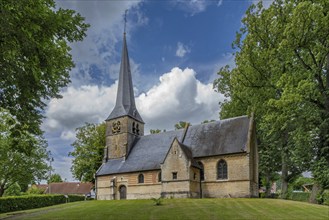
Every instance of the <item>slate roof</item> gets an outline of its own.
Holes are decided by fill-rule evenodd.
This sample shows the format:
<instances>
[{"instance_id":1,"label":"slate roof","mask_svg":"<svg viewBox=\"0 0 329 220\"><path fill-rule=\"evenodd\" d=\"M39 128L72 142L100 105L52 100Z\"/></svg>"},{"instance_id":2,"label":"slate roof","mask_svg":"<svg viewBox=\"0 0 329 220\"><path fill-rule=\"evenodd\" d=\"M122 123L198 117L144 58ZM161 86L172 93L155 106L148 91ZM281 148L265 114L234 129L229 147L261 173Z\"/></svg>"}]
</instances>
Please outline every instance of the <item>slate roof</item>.
<instances>
[{"instance_id":1,"label":"slate roof","mask_svg":"<svg viewBox=\"0 0 329 220\"><path fill-rule=\"evenodd\" d=\"M116 104L114 108L106 120L118 118L124 116L129 116L143 123L144 123L140 115L137 110L135 103L133 88L129 59L127 46L125 33L123 39L123 44L121 62L119 77L118 88L117 93Z\"/></svg>"},{"instance_id":2,"label":"slate roof","mask_svg":"<svg viewBox=\"0 0 329 220\"><path fill-rule=\"evenodd\" d=\"M250 119L246 116L233 118L204 124L190 126L186 134L183 144L191 151L194 158L237 153L245 152L248 138L248 134ZM175 137L180 140L184 133L184 129L172 131L138 137L128 157L124 161L124 158L114 159L109 160L101 166L97 172L97 176L130 172L150 170L160 169L160 165L164 160L167 153Z\"/></svg>"},{"instance_id":3,"label":"slate roof","mask_svg":"<svg viewBox=\"0 0 329 220\"><path fill-rule=\"evenodd\" d=\"M193 158L193 155L191 149L187 146L183 144L178 141L178 143L180 146L182 150L186 156L191 162L191 164L192 166L200 169L201 168L197 161Z\"/></svg>"}]
</instances>

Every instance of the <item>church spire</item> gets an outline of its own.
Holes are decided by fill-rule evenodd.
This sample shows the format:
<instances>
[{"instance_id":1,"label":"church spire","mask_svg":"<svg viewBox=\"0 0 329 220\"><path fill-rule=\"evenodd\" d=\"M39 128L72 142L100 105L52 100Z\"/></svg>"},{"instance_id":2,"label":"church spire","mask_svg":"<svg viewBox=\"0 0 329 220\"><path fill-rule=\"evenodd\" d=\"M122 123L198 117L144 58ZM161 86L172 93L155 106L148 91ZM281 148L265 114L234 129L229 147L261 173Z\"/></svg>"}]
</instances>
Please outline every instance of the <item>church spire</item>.
<instances>
[{"instance_id":1,"label":"church spire","mask_svg":"<svg viewBox=\"0 0 329 220\"><path fill-rule=\"evenodd\" d=\"M135 103L133 87L130 67L129 60L127 45L126 40L126 34L124 30L122 54L120 70L119 75L119 80L117 93L116 104L113 110L109 116L106 120L110 120L124 116L129 116L140 122L144 123L142 119L137 110Z\"/></svg>"}]
</instances>

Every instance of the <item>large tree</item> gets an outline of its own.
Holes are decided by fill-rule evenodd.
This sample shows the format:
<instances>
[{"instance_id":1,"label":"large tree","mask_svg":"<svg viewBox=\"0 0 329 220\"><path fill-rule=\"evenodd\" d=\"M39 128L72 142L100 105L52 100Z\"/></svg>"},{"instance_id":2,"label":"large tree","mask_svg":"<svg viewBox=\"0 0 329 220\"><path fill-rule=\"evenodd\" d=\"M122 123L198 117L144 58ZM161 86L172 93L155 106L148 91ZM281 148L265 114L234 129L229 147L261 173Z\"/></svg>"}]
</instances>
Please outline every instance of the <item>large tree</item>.
<instances>
[{"instance_id":1,"label":"large tree","mask_svg":"<svg viewBox=\"0 0 329 220\"><path fill-rule=\"evenodd\" d=\"M60 174L54 173L56 174L52 174L49 179L48 181L48 185L50 183L54 183L63 182L62 177L61 178Z\"/></svg>"},{"instance_id":2,"label":"large tree","mask_svg":"<svg viewBox=\"0 0 329 220\"><path fill-rule=\"evenodd\" d=\"M66 86L70 82L69 77L69 71L74 66L71 55L69 54L70 48L68 43L82 40L85 34L88 25L84 23L84 18L72 10L61 9L63 8L56 9L54 0L26 0L22 1L12 0L1 0L0 5L0 106L10 111L10 113L16 117L22 127L32 133L37 134L41 133L40 126L42 119L42 112L48 99L60 97L59 92L61 88Z\"/></svg>"},{"instance_id":3,"label":"large tree","mask_svg":"<svg viewBox=\"0 0 329 220\"><path fill-rule=\"evenodd\" d=\"M176 131L177 130L186 128L187 125L190 125L190 123L185 121L180 121L174 125Z\"/></svg>"},{"instance_id":4,"label":"large tree","mask_svg":"<svg viewBox=\"0 0 329 220\"><path fill-rule=\"evenodd\" d=\"M72 164L71 170L74 177L81 181L88 182L95 182L94 175L102 163L104 149L106 145L105 140L105 135L106 127L105 123L99 124L100 125L86 123L84 126L77 128L76 141L72 145L74 148L73 152L70 152L69 155L74 157Z\"/></svg>"},{"instance_id":5,"label":"large tree","mask_svg":"<svg viewBox=\"0 0 329 220\"><path fill-rule=\"evenodd\" d=\"M42 137L34 135L25 130L18 130L17 127L21 127L21 124L6 110L0 107L0 181L0 197L2 196L6 189L17 183L25 185L44 178L48 170L48 166L45 162L47 158L46 143Z\"/></svg>"},{"instance_id":6,"label":"large tree","mask_svg":"<svg viewBox=\"0 0 329 220\"><path fill-rule=\"evenodd\" d=\"M329 2L324 0L275 0L268 9L263 9L261 2L256 6L251 6L242 21L244 25L237 35L234 45L237 50L235 60L237 65L232 69L225 67L219 71L220 78L215 81L215 86L229 98L221 105L221 116L225 117L255 112L258 129L257 135L260 142L260 169L263 175L270 177L274 172L282 171L282 192L285 199L287 190L287 184L293 181L303 170L311 170L317 183L323 188L329 188L329 134L329 40Z\"/></svg>"}]
</instances>

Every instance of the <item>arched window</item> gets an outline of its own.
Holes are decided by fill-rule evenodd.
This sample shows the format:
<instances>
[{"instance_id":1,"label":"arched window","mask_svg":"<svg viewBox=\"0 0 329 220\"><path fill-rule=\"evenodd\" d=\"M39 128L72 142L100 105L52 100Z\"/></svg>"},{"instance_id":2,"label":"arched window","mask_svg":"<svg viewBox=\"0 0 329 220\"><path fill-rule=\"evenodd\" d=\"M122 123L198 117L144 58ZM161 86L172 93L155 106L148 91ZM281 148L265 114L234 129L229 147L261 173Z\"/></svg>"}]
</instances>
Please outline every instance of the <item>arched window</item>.
<instances>
[{"instance_id":1,"label":"arched window","mask_svg":"<svg viewBox=\"0 0 329 220\"><path fill-rule=\"evenodd\" d=\"M144 183L144 175L143 174L139 174L138 179L138 183Z\"/></svg>"},{"instance_id":2,"label":"arched window","mask_svg":"<svg viewBox=\"0 0 329 220\"><path fill-rule=\"evenodd\" d=\"M161 174L162 176L161 172L161 170L158 174L158 182L161 182L162 181L162 177Z\"/></svg>"},{"instance_id":3,"label":"arched window","mask_svg":"<svg viewBox=\"0 0 329 220\"><path fill-rule=\"evenodd\" d=\"M217 165L217 179L227 179L228 175L226 174L228 173L227 170L227 164L225 160L220 160Z\"/></svg>"},{"instance_id":4,"label":"arched window","mask_svg":"<svg viewBox=\"0 0 329 220\"><path fill-rule=\"evenodd\" d=\"M199 160L198 165L199 165L201 169L200 170L200 179L201 181L204 180L204 167L202 162L200 161Z\"/></svg>"}]
</instances>

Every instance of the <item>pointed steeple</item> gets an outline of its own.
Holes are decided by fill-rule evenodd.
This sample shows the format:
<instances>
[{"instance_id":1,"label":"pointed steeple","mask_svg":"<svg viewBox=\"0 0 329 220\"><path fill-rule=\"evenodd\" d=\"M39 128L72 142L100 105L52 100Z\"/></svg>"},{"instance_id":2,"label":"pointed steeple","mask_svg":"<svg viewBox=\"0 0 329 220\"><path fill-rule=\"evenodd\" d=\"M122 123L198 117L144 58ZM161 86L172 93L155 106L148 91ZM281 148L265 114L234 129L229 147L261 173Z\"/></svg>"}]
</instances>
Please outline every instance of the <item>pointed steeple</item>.
<instances>
[{"instance_id":1,"label":"pointed steeple","mask_svg":"<svg viewBox=\"0 0 329 220\"><path fill-rule=\"evenodd\" d=\"M120 70L119 75L119 80L117 93L116 104L113 110L106 120L106 121L124 116L129 116L143 123L144 123L140 115L137 110L135 103L132 79L130 66L127 46L126 39L126 35L124 32L123 40L123 44L121 62Z\"/></svg>"}]
</instances>

